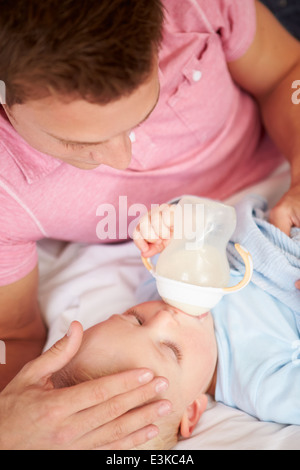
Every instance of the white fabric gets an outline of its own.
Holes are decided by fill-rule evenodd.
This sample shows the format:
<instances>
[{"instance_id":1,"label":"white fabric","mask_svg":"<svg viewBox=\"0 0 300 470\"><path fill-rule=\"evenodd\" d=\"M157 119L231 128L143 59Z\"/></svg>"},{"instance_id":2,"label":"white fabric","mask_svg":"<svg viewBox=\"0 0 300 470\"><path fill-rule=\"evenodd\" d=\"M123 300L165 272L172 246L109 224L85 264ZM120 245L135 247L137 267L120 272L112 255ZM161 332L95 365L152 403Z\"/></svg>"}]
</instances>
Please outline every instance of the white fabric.
<instances>
[{"instance_id":1,"label":"white fabric","mask_svg":"<svg viewBox=\"0 0 300 470\"><path fill-rule=\"evenodd\" d=\"M113 245L96 245L66 244L46 240L39 244L40 289L39 294L40 302L49 330L49 334L45 349L47 349L65 334L72 320L79 320L85 329L103 320L116 313L121 313L137 303L137 289L144 277L148 275L141 261L139 253L132 242ZM269 423L260 422L246 414L210 400L208 409L201 419L191 438L180 441L175 448L179 450L209 450L213 449L240 450L272 450L300 450L300 426L286 426ZM288 169L284 166L280 172L275 174L268 180L230 199L227 203L233 203L246 193L252 192L267 197L271 206L275 204L288 187L289 183Z\"/></svg>"}]
</instances>

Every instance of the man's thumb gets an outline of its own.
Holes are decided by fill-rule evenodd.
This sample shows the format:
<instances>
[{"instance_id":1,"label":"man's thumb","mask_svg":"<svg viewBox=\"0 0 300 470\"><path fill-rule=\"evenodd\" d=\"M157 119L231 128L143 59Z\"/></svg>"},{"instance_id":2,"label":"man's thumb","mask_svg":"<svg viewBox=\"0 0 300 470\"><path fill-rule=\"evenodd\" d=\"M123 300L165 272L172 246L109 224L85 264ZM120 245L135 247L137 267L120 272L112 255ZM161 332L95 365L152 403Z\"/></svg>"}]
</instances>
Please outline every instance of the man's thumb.
<instances>
[{"instance_id":1,"label":"man's thumb","mask_svg":"<svg viewBox=\"0 0 300 470\"><path fill-rule=\"evenodd\" d=\"M279 229L283 232L288 236L290 236L290 233L292 225L293 225L290 218L289 214L285 211L283 211L279 208L275 207L270 213L269 219L269 223L270 223Z\"/></svg>"},{"instance_id":2,"label":"man's thumb","mask_svg":"<svg viewBox=\"0 0 300 470\"><path fill-rule=\"evenodd\" d=\"M78 351L82 343L83 331L82 325L76 321L71 324L71 325L67 334L39 357L31 362L28 366L26 376L32 384L36 384L40 381L45 379L52 375L53 373L58 371L68 364Z\"/></svg>"}]
</instances>

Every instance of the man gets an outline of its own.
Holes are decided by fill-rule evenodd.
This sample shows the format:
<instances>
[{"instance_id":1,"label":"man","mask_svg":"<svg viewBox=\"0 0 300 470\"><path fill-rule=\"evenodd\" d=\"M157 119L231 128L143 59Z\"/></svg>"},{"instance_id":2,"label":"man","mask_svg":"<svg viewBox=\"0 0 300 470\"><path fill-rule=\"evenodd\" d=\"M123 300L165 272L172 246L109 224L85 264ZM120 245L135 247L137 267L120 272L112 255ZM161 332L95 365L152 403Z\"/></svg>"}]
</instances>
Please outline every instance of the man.
<instances>
[{"instance_id":1,"label":"man","mask_svg":"<svg viewBox=\"0 0 300 470\"><path fill-rule=\"evenodd\" d=\"M132 371L125 376L110 377L69 390L52 391L51 375L71 360L80 345L82 333L76 324L67 337L47 354L29 362L40 354L46 334L37 303L38 275L36 241L46 237L68 241L97 242L97 208L109 202L119 211L119 196L126 196L129 205L159 203L185 192L222 198L265 177L282 162L280 150L291 163L292 184L289 191L272 213L272 222L288 234L292 225L300 225L300 177L299 108L291 102L291 85L300 75L299 43L288 34L259 2L231 0L208 2L202 0L164 1L165 19L163 32L163 9L160 0L122 0L73 2L52 0L47 2L17 0L13 3L3 1L0 28L0 78L6 85L6 99L1 116L0 244L1 268L0 338L7 346L7 364L1 375L2 388L10 382L0 396L0 448L128 448L150 438L159 429L152 425L163 411L170 412L170 402L155 402L157 380L151 371L141 376L151 383L138 388L140 371ZM268 138L261 127L258 102L266 127L278 148ZM151 399L150 405L140 406Z\"/></svg>"}]
</instances>

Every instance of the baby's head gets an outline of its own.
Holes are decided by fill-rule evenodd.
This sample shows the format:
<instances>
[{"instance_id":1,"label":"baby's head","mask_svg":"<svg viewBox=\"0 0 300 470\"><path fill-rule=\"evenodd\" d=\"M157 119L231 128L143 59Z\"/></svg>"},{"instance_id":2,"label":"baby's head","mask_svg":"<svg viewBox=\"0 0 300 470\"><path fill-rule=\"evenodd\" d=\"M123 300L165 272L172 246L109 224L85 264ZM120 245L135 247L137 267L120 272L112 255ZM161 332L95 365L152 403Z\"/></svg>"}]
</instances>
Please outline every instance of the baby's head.
<instances>
[{"instance_id":1,"label":"baby's head","mask_svg":"<svg viewBox=\"0 0 300 470\"><path fill-rule=\"evenodd\" d=\"M154 372L156 376L168 378L170 388L159 397L171 400L173 412L166 418L162 418L156 423L160 430L157 441L150 441L147 445L152 449L164 449L173 447L176 443L178 436L189 437L206 407L207 399L205 394L209 391L216 370L217 354L217 348L212 317L209 312L204 318L191 317L161 301L144 303L137 306L121 315L114 315L107 320L85 331L81 348L69 365L53 377L54 385L58 387L68 386L91 379L135 368L148 368Z\"/></svg>"}]
</instances>

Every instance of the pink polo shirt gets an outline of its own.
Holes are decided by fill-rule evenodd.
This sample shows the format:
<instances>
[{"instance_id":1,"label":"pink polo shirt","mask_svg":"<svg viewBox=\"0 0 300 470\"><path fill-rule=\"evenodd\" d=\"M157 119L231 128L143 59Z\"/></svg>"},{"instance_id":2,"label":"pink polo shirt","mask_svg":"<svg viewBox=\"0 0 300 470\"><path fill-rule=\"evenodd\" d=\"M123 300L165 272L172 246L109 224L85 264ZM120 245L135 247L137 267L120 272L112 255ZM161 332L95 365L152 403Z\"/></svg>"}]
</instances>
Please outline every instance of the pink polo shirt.
<instances>
[{"instance_id":1,"label":"pink polo shirt","mask_svg":"<svg viewBox=\"0 0 300 470\"><path fill-rule=\"evenodd\" d=\"M150 119L132 133L133 157L130 166L125 172L103 166L91 171L80 170L33 149L19 136L1 112L0 119L0 285L6 285L25 277L37 264L36 242L43 238L89 243L108 242L129 237L127 229L136 219L143 207L149 209L152 204L160 204L182 194L193 194L213 198L224 199L244 187L264 178L282 161L282 157L263 131L256 103L233 82L226 63L241 58L253 41L256 29L255 0L164 0L167 11L163 45L160 56L161 97L157 107Z\"/></svg>"}]
</instances>

